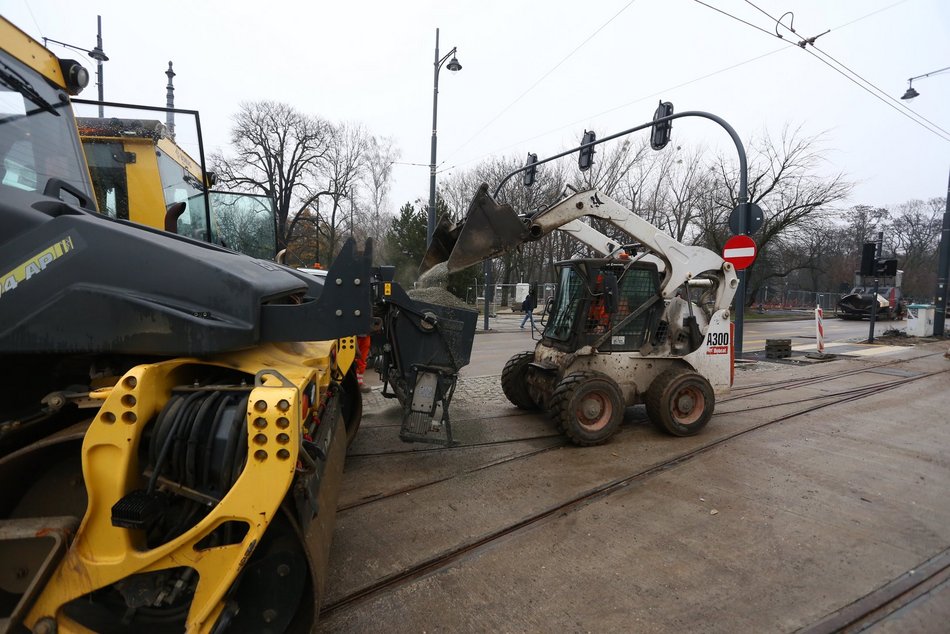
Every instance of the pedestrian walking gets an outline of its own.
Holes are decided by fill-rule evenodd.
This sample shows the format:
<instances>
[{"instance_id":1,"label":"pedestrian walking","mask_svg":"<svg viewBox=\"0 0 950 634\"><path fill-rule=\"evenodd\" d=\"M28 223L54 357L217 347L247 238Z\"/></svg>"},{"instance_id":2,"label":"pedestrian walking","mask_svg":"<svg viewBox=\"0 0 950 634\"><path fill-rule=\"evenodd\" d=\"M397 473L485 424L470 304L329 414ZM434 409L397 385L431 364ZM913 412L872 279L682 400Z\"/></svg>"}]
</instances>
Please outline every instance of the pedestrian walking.
<instances>
[{"instance_id":1,"label":"pedestrian walking","mask_svg":"<svg viewBox=\"0 0 950 634\"><path fill-rule=\"evenodd\" d=\"M532 330L534 330L534 325L533 312L537 305L535 291L531 290L522 303L521 309L525 314L520 326L521 330L525 328L525 324L530 320Z\"/></svg>"}]
</instances>

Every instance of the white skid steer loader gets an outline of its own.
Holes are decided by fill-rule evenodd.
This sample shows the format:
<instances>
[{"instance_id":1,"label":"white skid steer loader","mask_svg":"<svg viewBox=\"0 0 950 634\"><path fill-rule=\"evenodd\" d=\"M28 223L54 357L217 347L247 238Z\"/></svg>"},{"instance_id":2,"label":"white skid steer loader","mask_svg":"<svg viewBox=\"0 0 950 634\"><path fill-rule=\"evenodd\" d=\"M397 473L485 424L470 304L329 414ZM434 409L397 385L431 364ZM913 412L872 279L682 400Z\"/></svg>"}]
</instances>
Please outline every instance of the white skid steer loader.
<instances>
[{"instance_id":1,"label":"white skid steer loader","mask_svg":"<svg viewBox=\"0 0 950 634\"><path fill-rule=\"evenodd\" d=\"M619 429L625 407L645 403L649 418L661 429L678 437L696 434L711 420L717 396L729 392L734 368L731 304L739 285L734 267L709 249L682 244L596 189L574 193L533 214L517 214L508 204L495 202L484 183L476 194L465 217L458 225L442 218L423 266L424 270L444 260L452 273L561 229L596 250L603 257L570 259L556 263L557 289L540 340L533 351L516 354L506 363L501 380L505 395L517 408L545 410L575 445L603 444ZM586 216L604 220L633 237L637 246L633 254L580 220Z\"/></svg>"}]
</instances>

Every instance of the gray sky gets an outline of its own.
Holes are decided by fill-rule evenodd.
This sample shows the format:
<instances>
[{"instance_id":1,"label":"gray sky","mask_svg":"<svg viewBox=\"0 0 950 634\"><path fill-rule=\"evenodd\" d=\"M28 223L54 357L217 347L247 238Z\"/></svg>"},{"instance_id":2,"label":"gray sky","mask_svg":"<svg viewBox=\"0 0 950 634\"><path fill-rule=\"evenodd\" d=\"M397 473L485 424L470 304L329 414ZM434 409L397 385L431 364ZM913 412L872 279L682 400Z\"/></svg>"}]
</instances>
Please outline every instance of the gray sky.
<instances>
[{"instance_id":1,"label":"gray sky","mask_svg":"<svg viewBox=\"0 0 950 634\"><path fill-rule=\"evenodd\" d=\"M227 146L231 115L241 100L273 99L331 120L362 122L375 134L395 137L405 163L429 164L435 28L440 27L442 53L457 45L462 72L441 71L439 107L439 169L466 168L491 155L548 155L578 143L585 127L602 137L650 119L659 97L673 102L677 110L708 110L728 120L745 140L792 124L808 134L823 132L829 171L841 170L858 183L848 204L884 205L945 194L950 166L950 142L918 125L858 87L803 50L689 0L516 1L510 0L455 1L289 2L280 1L180 2L0 0L2 14L37 39L46 36L91 49L95 45L96 14L103 16L106 100L164 105L167 60L175 61L176 106L199 110L208 148ZM950 66L950 3L946 0L762 0L754 4L774 17L794 8L794 29L806 38L832 29L816 41L818 47L896 99L906 90L908 77ZM913 82L921 95L908 106L950 134L950 72ZM391 207L428 195L428 167L396 166ZM727 148L725 134L708 121L676 121L673 143ZM772 33L776 24L744 0L705 0ZM94 74L95 62L75 53ZM52 47L59 56L71 56L64 48ZM81 96L95 99L94 85Z\"/></svg>"}]
</instances>

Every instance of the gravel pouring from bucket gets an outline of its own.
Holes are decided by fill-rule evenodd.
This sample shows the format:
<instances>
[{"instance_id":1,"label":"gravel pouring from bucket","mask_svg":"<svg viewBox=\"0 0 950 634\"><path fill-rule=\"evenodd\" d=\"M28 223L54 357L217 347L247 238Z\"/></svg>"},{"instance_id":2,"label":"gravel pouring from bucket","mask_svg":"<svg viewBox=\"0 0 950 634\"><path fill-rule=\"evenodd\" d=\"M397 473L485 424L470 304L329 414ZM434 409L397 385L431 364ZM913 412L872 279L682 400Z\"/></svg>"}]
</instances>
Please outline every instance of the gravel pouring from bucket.
<instances>
[{"instance_id":1,"label":"gravel pouring from bucket","mask_svg":"<svg viewBox=\"0 0 950 634\"><path fill-rule=\"evenodd\" d=\"M427 272L434 267L448 260L460 234L464 221L458 224L454 223L446 214L440 217L419 269L420 276Z\"/></svg>"},{"instance_id":2,"label":"gravel pouring from bucket","mask_svg":"<svg viewBox=\"0 0 950 634\"><path fill-rule=\"evenodd\" d=\"M526 235L525 226L510 205L496 203L488 193L488 185L483 183L479 188L471 203L465 218L454 227L449 221L439 223L423 262L423 271L445 260L446 252L448 272L456 272L486 259L500 255L523 243Z\"/></svg>"}]
</instances>

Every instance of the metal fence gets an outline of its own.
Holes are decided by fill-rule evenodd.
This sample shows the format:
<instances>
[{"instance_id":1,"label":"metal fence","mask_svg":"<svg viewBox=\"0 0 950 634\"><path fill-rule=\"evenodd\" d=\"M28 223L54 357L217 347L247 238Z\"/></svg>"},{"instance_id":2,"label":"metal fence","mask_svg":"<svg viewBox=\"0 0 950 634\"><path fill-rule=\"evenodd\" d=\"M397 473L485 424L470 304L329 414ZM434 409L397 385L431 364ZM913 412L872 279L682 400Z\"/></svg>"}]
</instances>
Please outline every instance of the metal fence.
<instances>
[{"instance_id":1,"label":"metal fence","mask_svg":"<svg viewBox=\"0 0 950 634\"><path fill-rule=\"evenodd\" d=\"M819 304L824 311L834 311L841 293L836 292L822 291L822 292L782 289L777 292L764 289L760 292L755 307L764 310L781 310L814 309Z\"/></svg>"}]
</instances>

